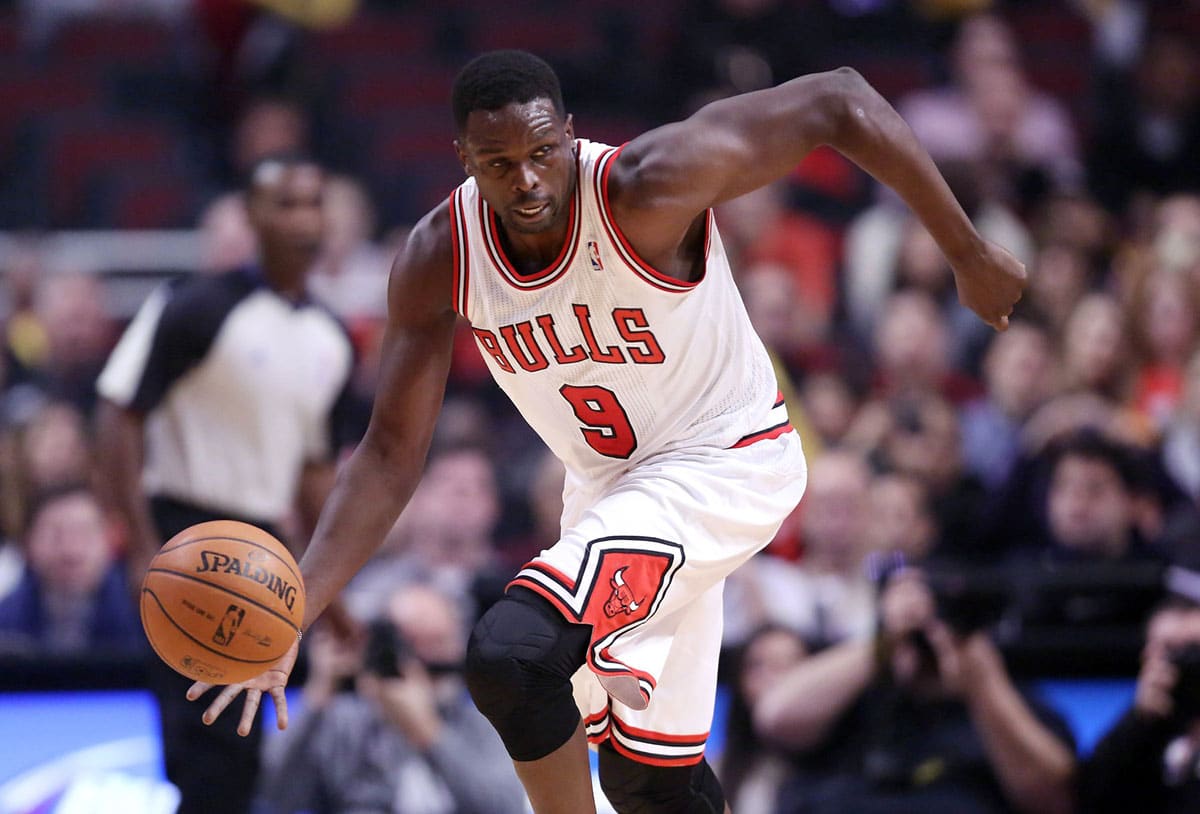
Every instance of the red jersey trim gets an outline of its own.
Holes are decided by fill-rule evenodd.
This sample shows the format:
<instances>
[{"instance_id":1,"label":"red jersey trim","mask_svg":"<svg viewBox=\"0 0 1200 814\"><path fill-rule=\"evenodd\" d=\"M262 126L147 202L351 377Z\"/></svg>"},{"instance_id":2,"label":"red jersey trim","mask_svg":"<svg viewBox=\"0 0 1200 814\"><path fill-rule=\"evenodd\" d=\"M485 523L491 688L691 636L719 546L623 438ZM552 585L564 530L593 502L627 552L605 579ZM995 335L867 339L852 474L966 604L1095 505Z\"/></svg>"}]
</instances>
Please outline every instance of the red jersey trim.
<instances>
[{"instance_id":1,"label":"red jersey trim","mask_svg":"<svg viewBox=\"0 0 1200 814\"><path fill-rule=\"evenodd\" d=\"M461 196L463 191L458 187L450 197L451 233L453 256L453 282L452 303L454 311L467 318L468 299L470 276L470 253L466 243L465 214L462 210Z\"/></svg>"},{"instance_id":2,"label":"red jersey trim","mask_svg":"<svg viewBox=\"0 0 1200 814\"><path fill-rule=\"evenodd\" d=\"M679 736L659 733L630 726L610 712L607 733L609 742L619 753L640 763L659 766L685 766L697 764L704 757L708 734Z\"/></svg>"},{"instance_id":3,"label":"red jersey trim","mask_svg":"<svg viewBox=\"0 0 1200 814\"><path fill-rule=\"evenodd\" d=\"M597 162L593 182L601 219L610 242L627 266L645 281L658 289L674 293L685 293L695 288L707 275L708 259L713 221L711 209L706 213L704 247L704 270L699 280L684 282L664 274L642 259L632 247L612 216L608 200L608 179L611 168L617 157L627 144L607 152Z\"/></svg>"},{"instance_id":4,"label":"red jersey trim","mask_svg":"<svg viewBox=\"0 0 1200 814\"><path fill-rule=\"evenodd\" d=\"M745 447L760 441L773 439L795 430L789 421L782 424L759 431L745 436L730 447L732 449Z\"/></svg>"},{"instance_id":5,"label":"red jersey trim","mask_svg":"<svg viewBox=\"0 0 1200 814\"><path fill-rule=\"evenodd\" d=\"M518 575L506 585L506 589L515 586L519 586L533 591L547 600L569 621L578 622L579 618L556 594L532 578Z\"/></svg>"}]
</instances>

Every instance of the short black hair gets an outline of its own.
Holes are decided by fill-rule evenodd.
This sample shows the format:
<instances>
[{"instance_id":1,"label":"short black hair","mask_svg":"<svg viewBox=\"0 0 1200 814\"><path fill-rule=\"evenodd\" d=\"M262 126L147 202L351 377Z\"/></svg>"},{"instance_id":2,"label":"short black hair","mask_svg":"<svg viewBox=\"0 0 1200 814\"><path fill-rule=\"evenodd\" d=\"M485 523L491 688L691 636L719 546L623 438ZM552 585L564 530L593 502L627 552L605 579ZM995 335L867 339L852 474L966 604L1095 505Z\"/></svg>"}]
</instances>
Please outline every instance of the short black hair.
<instances>
[{"instance_id":1,"label":"short black hair","mask_svg":"<svg viewBox=\"0 0 1200 814\"><path fill-rule=\"evenodd\" d=\"M1128 445L1113 439L1097 429L1085 426L1053 441L1048 450L1052 470L1056 469L1062 460L1069 457L1102 463L1108 466L1118 477L1125 489L1136 494L1148 488L1148 475L1136 451Z\"/></svg>"},{"instance_id":2,"label":"short black hair","mask_svg":"<svg viewBox=\"0 0 1200 814\"><path fill-rule=\"evenodd\" d=\"M485 53L469 61L456 76L452 92L452 105L456 126L459 132L464 131L469 114L476 110L498 110L512 103L524 104L536 99L549 99L560 116L566 116L559 79L551 66L540 58L528 52L519 50L498 50Z\"/></svg>"},{"instance_id":3,"label":"short black hair","mask_svg":"<svg viewBox=\"0 0 1200 814\"><path fill-rule=\"evenodd\" d=\"M99 499L92 487L85 480L72 478L37 488L28 498L23 531L26 536L31 532L36 522L46 509L62 500L79 495L83 495L99 504Z\"/></svg>"}]
</instances>

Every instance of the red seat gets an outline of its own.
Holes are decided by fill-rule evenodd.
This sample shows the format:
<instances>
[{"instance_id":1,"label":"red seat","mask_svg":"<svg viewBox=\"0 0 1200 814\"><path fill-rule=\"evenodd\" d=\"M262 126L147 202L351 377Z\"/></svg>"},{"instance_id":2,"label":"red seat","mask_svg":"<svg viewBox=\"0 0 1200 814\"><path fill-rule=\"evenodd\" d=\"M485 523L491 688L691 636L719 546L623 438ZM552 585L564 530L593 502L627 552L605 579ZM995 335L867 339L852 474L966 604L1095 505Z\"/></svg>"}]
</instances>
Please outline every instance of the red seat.
<instances>
[{"instance_id":1,"label":"red seat","mask_svg":"<svg viewBox=\"0 0 1200 814\"><path fill-rule=\"evenodd\" d=\"M394 69L396 57L402 58L407 54L424 57L430 53L433 47L434 34L432 20L426 14L404 12L390 15L360 15L343 25L314 35L312 39L313 48L318 57L336 67L366 61L392 60Z\"/></svg>"},{"instance_id":2,"label":"red seat","mask_svg":"<svg viewBox=\"0 0 1200 814\"><path fill-rule=\"evenodd\" d=\"M54 61L60 64L72 64L93 66L119 64L141 66L166 63L170 60L174 47L174 34L166 24L152 18L141 17L125 18L88 17L66 22L55 34L52 44L52 54Z\"/></svg>"},{"instance_id":3,"label":"red seat","mask_svg":"<svg viewBox=\"0 0 1200 814\"><path fill-rule=\"evenodd\" d=\"M87 220L89 195L101 183L129 173L169 168L171 155L176 143L175 136L165 124L154 121L136 121L78 120L66 116L58 123L58 132L50 136L47 160L50 176L50 211L53 224L63 226L76 225Z\"/></svg>"}]
</instances>

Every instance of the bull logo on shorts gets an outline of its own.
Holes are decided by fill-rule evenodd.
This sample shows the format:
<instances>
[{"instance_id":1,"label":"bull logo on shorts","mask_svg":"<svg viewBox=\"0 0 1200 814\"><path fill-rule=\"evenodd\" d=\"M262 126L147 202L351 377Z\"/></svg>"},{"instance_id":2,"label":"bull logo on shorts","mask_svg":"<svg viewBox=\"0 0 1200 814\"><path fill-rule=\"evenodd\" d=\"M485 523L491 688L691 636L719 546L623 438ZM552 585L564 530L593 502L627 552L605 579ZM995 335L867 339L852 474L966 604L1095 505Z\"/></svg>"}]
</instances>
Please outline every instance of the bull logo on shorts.
<instances>
[{"instance_id":1,"label":"bull logo on shorts","mask_svg":"<svg viewBox=\"0 0 1200 814\"><path fill-rule=\"evenodd\" d=\"M645 599L636 600L631 587L627 585L622 574L627 570L628 565L615 570L610 582L614 590L604 605L604 613L611 618L620 613L631 615L638 611Z\"/></svg>"}]
</instances>

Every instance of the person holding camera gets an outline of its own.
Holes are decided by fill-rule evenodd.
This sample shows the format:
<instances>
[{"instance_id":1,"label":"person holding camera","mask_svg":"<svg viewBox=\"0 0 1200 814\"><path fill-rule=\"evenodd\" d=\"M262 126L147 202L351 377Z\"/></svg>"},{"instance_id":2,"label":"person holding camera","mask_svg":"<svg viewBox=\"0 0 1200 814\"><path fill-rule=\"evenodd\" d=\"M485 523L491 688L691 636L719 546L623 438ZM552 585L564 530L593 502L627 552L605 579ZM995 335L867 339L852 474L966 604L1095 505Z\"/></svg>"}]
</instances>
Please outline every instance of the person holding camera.
<instances>
[{"instance_id":1,"label":"person holding camera","mask_svg":"<svg viewBox=\"0 0 1200 814\"><path fill-rule=\"evenodd\" d=\"M922 572L910 568L891 575L881 591L878 636L872 641L850 640L827 649L797 664L762 697L753 713L757 728L766 737L800 753L798 774L781 790L777 811L787 814L821 814L837 812L1010 812L1060 814L1073 811L1076 762L1073 740L1065 720L1014 685L999 651L985 629L955 630L939 614L935 596Z\"/></svg>"},{"instance_id":2,"label":"person holding camera","mask_svg":"<svg viewBox=\"0 0 1200 814\"><path fill-rule=\"evenodd\" d=\"M473 705L461 677L467 632L455 599L429 586L411 583L393 591L385 614L368 625L365 641L350 643L318 624L305 640L309 662L301 720L268 745L258 803L263 814L525 814L526 798L499 737Z\"/></svg>"},{"instance_id":3,"label":"person holding camera","mask_svg":"<svg viewBox=\"0 0 1200 814\"><path fill-rule=\"evenodd\" d=\"M1200 605L1181 598L1171 598L1151 616L1146 629L1146 639L1132 706L1119 718L1080 767L1080 799L1082 810L1096 814L1137 811L1141 814L1180 814L1200 811Z\"/></svg>"}]
</instances>

